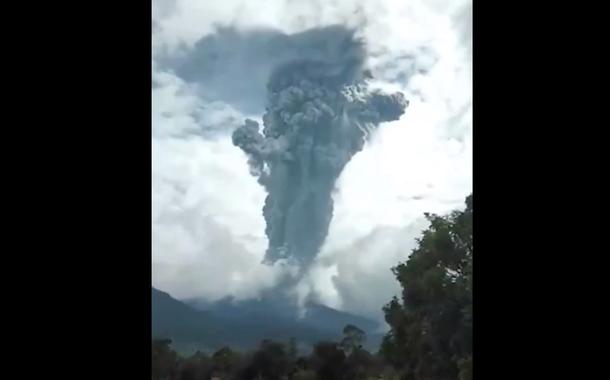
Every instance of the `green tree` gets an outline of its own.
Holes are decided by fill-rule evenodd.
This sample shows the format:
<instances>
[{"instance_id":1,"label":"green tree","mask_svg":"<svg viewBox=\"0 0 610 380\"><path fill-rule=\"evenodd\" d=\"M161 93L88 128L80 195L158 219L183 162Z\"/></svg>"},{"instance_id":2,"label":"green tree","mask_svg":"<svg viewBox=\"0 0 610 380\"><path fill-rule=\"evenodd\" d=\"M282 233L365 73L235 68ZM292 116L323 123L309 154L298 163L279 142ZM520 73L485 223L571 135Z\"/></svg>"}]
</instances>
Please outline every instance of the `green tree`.
<instances>
[{"instance_id":1,"label":"green tree","mask_svg":"<svg viewBox=\"0 0 610 380\"><path fill-rule=\"evenodd\" d=\"M178 361L178 356L171 348L172 341L169 339L152 340L152 354L151 358L152 366L152 380L160 380L169 379L174 372Z\"/></svg>"},{"instance_id":2,"label":"green tree","mask_svg":"<svg viewBox=\"0 0 610 380\"><path fill-rule=\"evenodd\" d=\"M214 373L221 375L226 375L235 371L237 366L240 361L240 355L228 347L224 347L217 351L212 355L212 364Z\"/></svg>"},{"instance_id":3,"label":"green tree","mask_svg":"<svg viewBox=\"0 0 610 380\"><path fill-rule=\"evenodd\" d=\"M356 350L361 348L366 339L366 335L365 332L356 326L351 324L349 324L344 327L343 332L344 336L340 344L344 351L349 355Z\"/></svg>"},{"instance_id":4,"label":"green tree","mask_svg":"<svg viewBox=\"0 0 610 380\"><path fill-rule=\"evenodd\" d=\"M318 380L340 380L344 379L345 369L345 361L346 357L344 351L339 346L339 344L332 342L320 342L315 345L311 357L312 366L315 371Z\"/></svg>"},{"instance_id":5,"label":"green tree","mask_svg":"<svg viewBox=\"0 0 610 380\"><path fill-rule=\"evenodd\" d=\"M207 380L213 369L212 359L205 354L198 351L189 358L181 360L177 367L177 375L175 378L178 380Z\"/></svg>"},{"instance_id":6,"label":"green tree","mask_svg":"<svg viewBox=\"0 0 610 380\"><path fill-rule=\"evenodd\" d=\"M290 357L293 361L297 359L298 355L298 346L296 338L293 337L289 339L288 348L288 353Z\"/></svg>"},{"instance_id":7,"label":"green tree","mask_svg":"<svg viewBox=\"0 0 610 380\"><path fill-rule=\"evenodd\" d=\"M381 349L382 355L403 373L405 379L420 380L471 380L472 372L472 194L466 200L466 208L462 211L456 211L446 216L426 214L430 226L418 241L418 245L406 262L398 265L393 271L402 288L402 299L395 298L384 308L385 318L391 329L384 338Z\"/></svg>"},{"instance_id":8,"label":"green tree","mask_svg":"<svg viewBox=\"0 0 610 380\"><path fill-rule=\"evenodd\" d=\"M363 348L355 348L346 359L345 362L344 378L347 380L363 380L380 373L382 367L376 358Z\"/></svg>"},{"instance_id":9,"label":"green tree","mask_svg":"<svg viewBox=\"0 0 610 380\"><path fill-rule=\"evenodd\" d=\"M284 344L267 340L263 340L259 348L254 354L252 358L251 363L246 372L251 376L255 378L262 378L266 380L279 380L288 375L288 374L291 369L291 358Z\"/></svg>"}]
</instances>

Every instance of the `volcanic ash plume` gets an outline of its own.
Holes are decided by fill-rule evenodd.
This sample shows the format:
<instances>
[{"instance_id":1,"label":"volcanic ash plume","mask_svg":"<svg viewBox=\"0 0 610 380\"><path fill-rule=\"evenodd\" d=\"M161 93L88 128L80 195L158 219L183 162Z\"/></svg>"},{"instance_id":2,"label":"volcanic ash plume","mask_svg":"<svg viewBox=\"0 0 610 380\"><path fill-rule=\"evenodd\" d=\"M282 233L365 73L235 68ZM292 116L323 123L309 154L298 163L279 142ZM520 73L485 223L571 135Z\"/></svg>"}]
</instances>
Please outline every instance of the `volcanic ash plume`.
<instances>
[{"instance_id":1,"label":"volcanic ash plume","mask_svg":"<svg viewBox=\"0 0 610 380\"><path fill-rule=\"evenodd\" d=\"M357 53L335 62L302 60L294 61L278 67L272 74L268 85L267 108L263 118L264 127L261 134L258 122L248 120L232 134L233 142L248 155L252 172L268 192L263 210L269 243L264 262L271 263L281 259L307 266L315 257L326 237L333 212L332 191L339 176L346 165L355 154L361 150L367 137L382 122L399 119L408 104L402 93L386 94L368 89L366 80L368 76L362 68L361 54Z\"/></svg>"}]
</instances>

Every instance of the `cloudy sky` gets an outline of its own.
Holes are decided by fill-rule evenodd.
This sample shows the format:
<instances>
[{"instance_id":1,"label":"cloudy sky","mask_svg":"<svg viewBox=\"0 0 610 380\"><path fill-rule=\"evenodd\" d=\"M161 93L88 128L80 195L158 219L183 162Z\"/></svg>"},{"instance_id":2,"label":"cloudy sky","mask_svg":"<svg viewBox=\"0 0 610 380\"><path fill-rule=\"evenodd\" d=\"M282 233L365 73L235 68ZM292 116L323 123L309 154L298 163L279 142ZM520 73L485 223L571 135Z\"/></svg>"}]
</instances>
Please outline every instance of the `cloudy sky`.
<instances>
[{"instance_id":1,"label":"cloudy sky","mask_svg":"<svg viewBox=\"0 0 610 380\"><path fill-rule=\"evenodd\" d=\"M265 83L272 68L285 59L316 49L324 41L299 41L289 36L314 28L338 24L357 29L367 46L367 63L375 78L375 87L402 91L411 103L400 120L382 125L360 153L349 163L337 183L334 216L327 239L315 263L297 289L301 297L313 294L326 305L380 319L382 307L399 289L389 269L409 256L417 237L426 225L421 216L425 212L444 213L460 207L472 188L472 24L471 0L268 0L264 2L225 0L218 2L195 0L153 0L153 121L152 132L153 160L153 285L179 298L202 297L211 300L232 296L239 298L256 297L262 290L271 288L284 274L287 268L260 264L267 246L262 208L266 192L249 173L246 155L231 143L231 133L248 117L260 120L264 111Z\"/></svg>"}]
</instances>

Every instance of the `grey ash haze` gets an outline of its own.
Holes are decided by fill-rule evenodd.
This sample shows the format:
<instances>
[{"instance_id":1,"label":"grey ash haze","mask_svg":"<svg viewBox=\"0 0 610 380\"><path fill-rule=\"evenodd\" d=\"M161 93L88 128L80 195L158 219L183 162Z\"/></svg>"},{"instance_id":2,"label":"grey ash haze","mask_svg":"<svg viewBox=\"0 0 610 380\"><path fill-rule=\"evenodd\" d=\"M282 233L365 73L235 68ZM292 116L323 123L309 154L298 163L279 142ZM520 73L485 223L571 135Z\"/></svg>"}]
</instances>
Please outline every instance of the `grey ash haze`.
<instances>
[{"instance_id":1,"label":"grey ash haze","mask_svg":"<svg viewBox=\"0 0 610 380\"><path fill-rule=\"evenodd\" d=\"M377 90L369 91L366 80L371 76L363 67L365 52L364 44L355 38L350 30L336 26L319 30L319 34L328 36L330 41L339 41L332 46L333 56L304 58L281 64L272 71L267 87L267 108L263 117L264 127L261 134L259 123L247 119L244 125L233 132L232 141L248 155L252 172L268 192L263 209L269 246L264 260L270 264L282 259L294 263L302 270L308 268L325 240L333 213L332 193L338 178L350 159L363 148L366 139L382 122L398 120L408 104L401 92L387 94ZM315 36L317 30L308 33Z\"/></svg>"}]
</instances>

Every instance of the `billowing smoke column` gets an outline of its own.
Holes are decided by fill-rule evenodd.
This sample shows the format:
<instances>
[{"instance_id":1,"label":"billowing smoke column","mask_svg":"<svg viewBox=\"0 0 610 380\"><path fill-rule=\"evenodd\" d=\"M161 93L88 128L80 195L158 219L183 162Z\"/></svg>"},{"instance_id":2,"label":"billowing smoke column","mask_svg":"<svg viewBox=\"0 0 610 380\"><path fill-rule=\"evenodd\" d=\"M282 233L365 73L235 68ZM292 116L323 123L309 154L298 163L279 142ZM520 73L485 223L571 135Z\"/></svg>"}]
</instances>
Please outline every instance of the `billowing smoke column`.
<instances>
[{"instance_id":1,"label":"billowing smoke column","mask_svg":"<svg viewBox=\"0 0 610 380\"><path fill-rule=\"evenodd\" d=\"M368 90L366 81L369 75L363 68L364 47L350 36L343 45L343 53L328 60L313 60L301 59L284 64L274 70L268 84L267 110L263 117L264 128L260 134L258 122L248 120L233 133L233 143L247 153L252 172L268 192L263 210L269 243L264 262L271 263L283 259L304 266L309 265L318 252L326 237L333 212L332 192L337 179L350 159L361 150L369 134L382 122L396 120L403 114L408 103L402 93L389 94Z\"/></svg>"}]
</instances>

